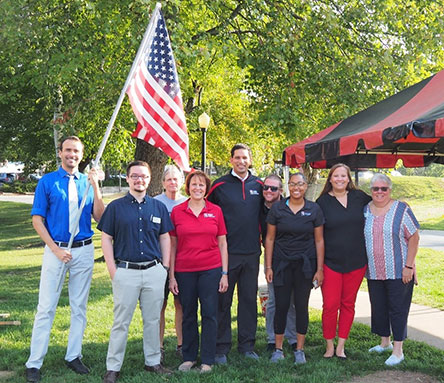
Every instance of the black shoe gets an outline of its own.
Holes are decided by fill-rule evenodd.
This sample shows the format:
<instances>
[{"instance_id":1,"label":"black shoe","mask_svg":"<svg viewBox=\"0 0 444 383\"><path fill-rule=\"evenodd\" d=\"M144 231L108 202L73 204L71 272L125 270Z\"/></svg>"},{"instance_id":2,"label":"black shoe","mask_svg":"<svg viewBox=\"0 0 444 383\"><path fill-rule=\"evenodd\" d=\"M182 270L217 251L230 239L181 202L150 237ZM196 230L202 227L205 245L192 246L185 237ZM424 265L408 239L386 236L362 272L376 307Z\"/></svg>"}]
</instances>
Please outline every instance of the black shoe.
<instances>
[{"instance_id":1,"label":"black shoe","mask_svg":"<svg viewBox=\"0 0 444 383\"><path fill-rule=\"evenodd\" d=\"M27 383L39 382L40 380L40 370L37 368L26 368L25 372L26 376Z\"/></svg>"},{"instance_id":2,"label":"black shoe","mask_svg":"<svg viewBox=\"0 0 444 383\"><path fill-rule=\"evenodd\" d=\"M107 370L103 380L103 383L116 383L117 380L120 374L118 371L115 371Z\"/></svg>"},{"instance_id":3,"label":"black shoe","mask_svg":"<svg viewBox=\"0 0 444 383\"><path fill-rule=\"evenodd\" d=\"M173 374L172 373L172 371L166 368L160 364L152 366L149 366L145 365L144 368L146 371L158 374L169 375Z\"/></svg>"},{"instance_id":4,"label":"black shoe","mask_svg":"<svg viewBox=\"0 0 444 383\"><path fill-rule=\"evenodd\" d=\"M90 371L89 368L84 365L80 358L77 358L69 362L66 362L67 367L74 371L75 373L80 374L89 374Z\"/></svg>"},{"instance_id":5,"label":"black shoe","mask_svg":"<svg viewBox=\"0 0 444 383\"><path fill-rule=\"evenodd\" d=\"M268 343L267 346L266 350L267 352L271 352L275 351L275 343Z\"/></svg>"}]
</instances>

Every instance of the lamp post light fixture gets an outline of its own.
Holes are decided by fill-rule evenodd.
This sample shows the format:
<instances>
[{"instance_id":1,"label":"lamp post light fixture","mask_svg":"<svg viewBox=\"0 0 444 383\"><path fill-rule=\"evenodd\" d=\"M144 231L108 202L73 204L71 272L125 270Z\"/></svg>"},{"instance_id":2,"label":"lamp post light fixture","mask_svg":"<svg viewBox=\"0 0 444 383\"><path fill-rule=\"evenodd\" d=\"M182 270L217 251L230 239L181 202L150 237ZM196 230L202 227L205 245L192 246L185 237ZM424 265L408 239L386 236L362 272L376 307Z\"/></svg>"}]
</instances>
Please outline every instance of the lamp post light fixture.
<instances>
[{"instance_id":1,"label":"lamp post light fixture","mask_svg":"<svg viewBox=\"0 0 444 383\"><path fill-rule=\"evenodd\" d=\"M204 112L199 116L198 120L202 133L202 147L201 168L204 173L206 170L206 132L208 128L210 121L210 117Z\"/></svg>"}]
</instances>

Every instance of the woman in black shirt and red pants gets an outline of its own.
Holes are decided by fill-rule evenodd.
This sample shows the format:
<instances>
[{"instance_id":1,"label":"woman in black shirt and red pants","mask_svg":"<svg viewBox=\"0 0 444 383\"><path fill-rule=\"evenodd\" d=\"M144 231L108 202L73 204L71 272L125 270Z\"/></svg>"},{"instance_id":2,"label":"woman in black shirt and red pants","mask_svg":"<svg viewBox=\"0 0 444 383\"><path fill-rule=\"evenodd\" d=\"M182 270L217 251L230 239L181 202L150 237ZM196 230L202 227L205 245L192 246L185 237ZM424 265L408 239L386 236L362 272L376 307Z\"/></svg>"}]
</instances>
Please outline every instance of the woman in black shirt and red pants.
<instances>
[{"instance_id":1,"label":"woman in black shirt and red pants","mask_svg":"<svg viewBox=\"0 0 444 383\"><path fill-rule=\"evenodd\" d=\"M324 358L331 358L334 354L341 359L346 359L344 347L354 319L356 297L367 267L367 261L364 236L364 221L363 208L372 198L356 188L352 181L349 167L343 164L336 164L331 168L324 188L317 202L323 211L325 219L324 230L325 251L324 270L324 282L322 286L323 302L323 311L322 315L323 335L327 343ZM338 329L338 343L335 352L334 341Z\"/></svg>"}]
</instances>

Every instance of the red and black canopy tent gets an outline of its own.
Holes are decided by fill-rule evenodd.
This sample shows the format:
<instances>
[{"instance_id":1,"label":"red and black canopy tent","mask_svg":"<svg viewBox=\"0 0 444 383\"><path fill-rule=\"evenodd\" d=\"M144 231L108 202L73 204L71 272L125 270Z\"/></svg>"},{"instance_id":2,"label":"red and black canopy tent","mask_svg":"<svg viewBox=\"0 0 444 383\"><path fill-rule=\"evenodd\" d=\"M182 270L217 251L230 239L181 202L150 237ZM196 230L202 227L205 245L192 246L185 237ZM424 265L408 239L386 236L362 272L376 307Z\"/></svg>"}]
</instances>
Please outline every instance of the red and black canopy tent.
<instances>
[{"instance_id":1,"label":"red and black canopy tent","mask_svg":"<svg viewBox=\"0 0 444 383\"><path fill-rule=\"evenodd\" d=\"M292 167L297 167L304 163L309 163L314 168L329 168L336 163L340 162L349 165L351 169L366 168L393 168L398 160L402 159L404 167L420 167L435 163L444 164L444 69L436 74L340 122L302 141L294 144L286 148L283 153L283 164Z\"/></svg>"}]
</instances>

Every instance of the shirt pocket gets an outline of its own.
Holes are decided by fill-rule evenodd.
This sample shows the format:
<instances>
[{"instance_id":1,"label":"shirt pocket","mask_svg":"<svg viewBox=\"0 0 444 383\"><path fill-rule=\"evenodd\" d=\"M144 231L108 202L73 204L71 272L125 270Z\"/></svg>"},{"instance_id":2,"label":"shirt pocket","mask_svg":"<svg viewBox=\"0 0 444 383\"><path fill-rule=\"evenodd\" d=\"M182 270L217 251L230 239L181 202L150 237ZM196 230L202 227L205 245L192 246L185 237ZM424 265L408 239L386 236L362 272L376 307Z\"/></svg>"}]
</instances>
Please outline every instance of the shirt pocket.
<instances>
[{"instance_id":1,"label":"shirt pocket","mask_svg":"<svg viewBox=\"0 0 444 383\"><path fill-rule=\"evenodd\" d=\"M148 232L152 232L156 234L160 234L161 224L160 218L154 217L155 216L150 216L143 220L144 228L143 226L144 231Z\"/></svg>"}]
</instances>

